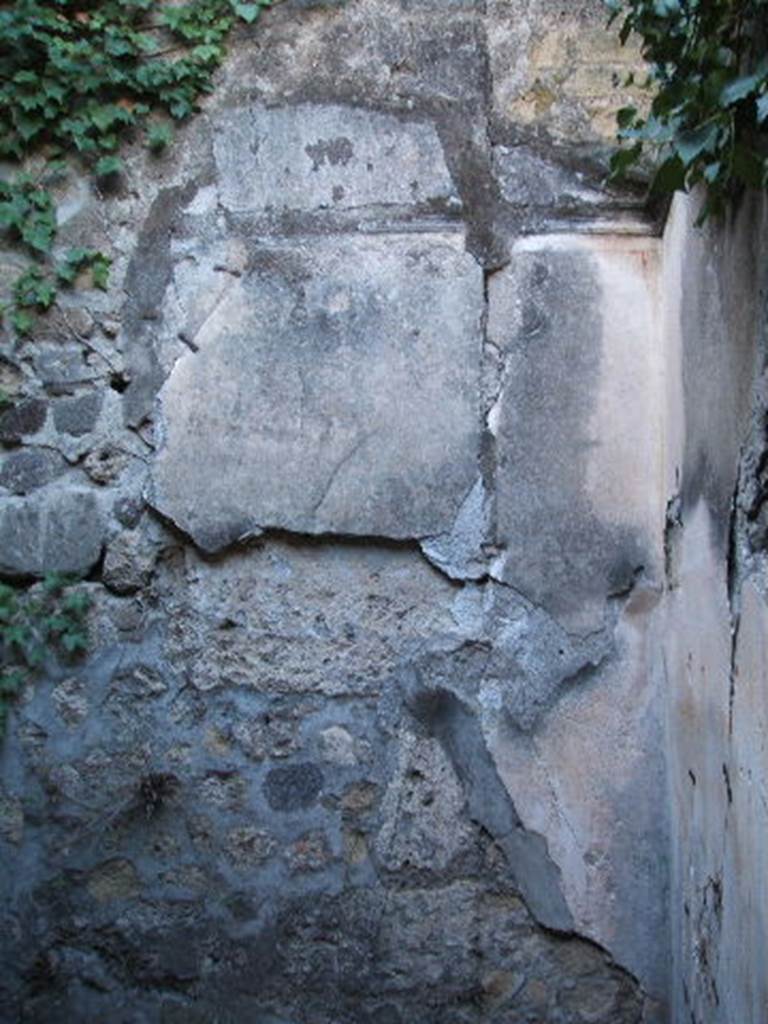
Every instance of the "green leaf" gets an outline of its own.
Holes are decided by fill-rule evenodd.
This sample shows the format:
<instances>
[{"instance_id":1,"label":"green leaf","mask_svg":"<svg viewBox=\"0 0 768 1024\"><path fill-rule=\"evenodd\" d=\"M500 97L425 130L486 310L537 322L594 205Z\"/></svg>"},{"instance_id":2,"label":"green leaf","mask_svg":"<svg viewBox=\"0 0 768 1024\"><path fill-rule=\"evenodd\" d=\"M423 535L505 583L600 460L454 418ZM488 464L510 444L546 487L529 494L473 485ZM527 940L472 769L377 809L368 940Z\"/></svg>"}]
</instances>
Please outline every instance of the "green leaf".
<instances>
[{"instance_id":1,"label":"green leaf","mask_svg":"<svg viewBox=\"0 0 768 1024\"><path fill-rule=\"evenodd\" d=\"M64 634L61 638L62 645L67 652L73 653L87 649L87 637L84 633L72 632Z\"/></svg>"},{"instance_id":2,"label":"green leaf","mask_svg":"<svg viewBox=\"0 0 768 1024\"><path fill-rule=\"evenodd\" d=\"M20 335L25 336L29 335L34 324L34 319L26 310L20 309L15 309L11 316L11 323L15 331Z\"/></svg>"},{"instance_id":3,"label":"green leaf","mask_svg":"<svg viewBox=\"0 0 768 1024\"><path fill-rule=\"evenodd\" d=\"M628 129L635 121L638 113L636 107L622 107L617 113L616 117L618 125L620 129Z\"/></svg>"},{"instance_id":4,"label":"green leaf","mask_svg":"<svg viewBox=\"0 0 768 1024\"><path fill-rule=\"evenodd\" d=\"M745 143L737 143L734 147L732 166L734 175L747 186L753 188L761 188L765 183L765 163L763 158L750 146Z\"/></svg>"},{"instance_id":5,"label":"green leaf","mask_svg":"<svg viewBox=\"0 0 768 1024\"><path fill-rule=\"evenodd\" d=\"M112 262L111 258L100 252L96 253L91 263L91 270L94 286L99 289L105 291L108 286L110 269Z\"/></svg>"},{"instance_id":6,"label":"green leaf","mask_svg":"<svg viewBox=\"0 0 768 1024\"><path fill-rule=\"evenodd\" d=\"M685 188L686 174L686 166L679 156L675 155L670 157L660 165L655 174L650 187L651 193L670 193Z\"/></svg>"},{"instance_id":7,"label":"green leaf","mask_svg":"<svg viewBox=\"0 0 768 1024\"><path fill-rule=\"evenodd\" d=\"M123 162L119 157L112 155L100 157L96 164L94 170L97 177L106 177L123 172Z\"/></svg>"},{"instance_id":8,"label":"green leaf","mask_svg":"<svg viewBox=\"0 0 768 1024\"><path fill-rule=\"evenodd\" d=\"M714 122L689 131L684 132L676 137L673 144L680 158L684 164L690 164L704 151L712 152L716 144L719 132L719 126Z\"/></svg>"},{"instance_id":9,"label":"green leaf","mask_svg":"<svg viewBox=\"0 0 768 1024\"><path fill-rule=\"evenodd\" d=\"M740 77L728 83L722 90L720 94L720 101L724 106L728 106L737 102L745 98L753 92L755 92L762 81L762 76L756 73L749 75Z\"/></svg>"},{"instance_id":10,"label":"green leaf","mask_svg":"<svg viewBox=\"0 0 768 1024\"><path fill-rule=\"evenodd\" d=\"M149 149L156 154L160 153L172 143L174 135L172 127L169 124L154 122L149 127L147 131L147 144Z\"/></svg>"},{"instance_id":11,"label":"green leaf","mask_svg":"<svg viewBox=\"0 0 768 1024\"><path fill-rule=\"evenodd\" d=\"M252 23L260 16L261 5L257 3L245 3L233 2L231 6L237 16L248 23Z\"/></svg>"}]
</instances>

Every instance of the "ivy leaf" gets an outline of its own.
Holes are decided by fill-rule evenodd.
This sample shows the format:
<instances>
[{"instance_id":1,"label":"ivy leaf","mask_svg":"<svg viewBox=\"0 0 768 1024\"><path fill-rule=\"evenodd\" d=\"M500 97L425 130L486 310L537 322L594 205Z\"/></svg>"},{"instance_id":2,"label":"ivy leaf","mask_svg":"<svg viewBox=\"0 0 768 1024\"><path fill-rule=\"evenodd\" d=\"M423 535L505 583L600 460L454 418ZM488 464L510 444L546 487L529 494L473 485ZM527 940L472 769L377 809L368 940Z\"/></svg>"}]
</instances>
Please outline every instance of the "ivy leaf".
<instances>
[{"instance_id":1,"label":"ivy leaf","mask_svg":"<svg viewBox=\"0 0 768 1024\"><path fill-rule=\"evenodd\" d=\"M11 323L14 329L19 335L24 336L29 335L34 324L34 319L25 309L15 309L11 316Z\"/></svg>"},{"instance_id":2,"label":"ivy leaf","mask_svg":"<svg viewBox=\"0 0 768 1024\"><path fill-rule=\"evenodd\" d=\"M734 174L746 185L753 188L761 188L765 182L766 169L764 160L758 155L752 147L744 143L736 143L734 147L732 165Z\"/></svg>"},{"instance_id":3,"label":"ivy leaf","mask_svg":"<svg viewBox=\"0 0 768 1024\"><path fill-rule=\"evenodd\" d=\"M102 291L106 291L108 287L110 269L112 262L111 258L100 252L95 254L91 264L91 272L94 286Z\"/></svg>"},{"instance_id":4,"label":"ivy leaf","mask_svg":"<svg viewBox=\"0 0 768 1024\"><path fill-rule=\"evenodd\" d=\"M659 193L672 192L684 188L686 179L686 166L683 160L677 155L673 155L663 162L656 171L650 187L651 193Z\"/></svg>"},{"instance_id":5,"label":"ivy leaf","mask_svg":"<svg viewBox=\"0 0 768 1024\"><path fill-rule=\"evenodd\" d=\"M704 151L712 151L716 143L720 127L715 123L711 123L693 130L681 133L674 141L674 146L683 163L689 165Z\"/></svg>"},{"instance_id":6,"label":"ivy leaf","mask_svg":"<svg viewBox=\"0 0 768 1024\"><path fill-rule=\"evenodd\" d=\"M752 93L757 90L763 79L763 75L757 72L752 74L740 77L728 83L722 90L720 94L720 101L723 106L729 106L745 98Z\"/></svg>"},{"instance_id":7,"label":"ivy leaf","mask_svg":"<svg viewBox=\"0 0 768 1024\"><path fill-rule=\"evenodd\" d=\"M631 127L635 121L638 113L636 107L622 107L617 113L616 117L618 125L620 129L627 129Z\"/></svg>"},{"instance_id":8,"label":"ivy leaf","mask_svg":"<svg viewBox=\"0 0 768 1024\"><path fill-rule=\"evenodd\" d=\"M172 143L174 135L172 127L167 124L156 122L149 126L147 133L147 145L152 153L157 154L161 152L165 149Z\"/></svg>"},{"instance_id":9,"label":"ivy leaf","mask_svg":"<svg viewBox=\"0 0 768 1024\"><path fill-rule=\"evenodd\" d=\"M257 3L246 3L232 2L232 8L237 16L249 24L255 22L260 15L261 5Z\"/></svg>"},{"instance_id":10,"label":"ivy leaf","mask_svg":"<svg viewBox=\"0 0 768 1024\"><path fill-rule=\"evenodd\" d=\"M74 653L78 651L84 651L87 647L87 638L84 633L76 632L66 632L61 638L62 647L69 653Z\"/></svg>"},{"instance_id":11,"label":"ivy leaf","mask_svg":"<svg viewBox=\"0 0 768 1024\"><path fill-rule=\"evenodd\" d=\"M121 173L124 167L123 162L120 158L114 155L108 155L100 158L97 162L94 169L96 176L102 178Z\"/></svg>"}]
</instances>

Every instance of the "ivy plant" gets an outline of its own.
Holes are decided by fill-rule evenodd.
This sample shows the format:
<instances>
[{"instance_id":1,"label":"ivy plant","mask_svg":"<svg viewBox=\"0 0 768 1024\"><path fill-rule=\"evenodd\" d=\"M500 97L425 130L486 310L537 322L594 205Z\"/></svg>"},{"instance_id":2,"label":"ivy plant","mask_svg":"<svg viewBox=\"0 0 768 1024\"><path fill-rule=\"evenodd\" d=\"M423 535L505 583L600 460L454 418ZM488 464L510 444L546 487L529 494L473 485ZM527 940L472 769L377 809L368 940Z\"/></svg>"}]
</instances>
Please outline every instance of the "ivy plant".
<instances>
[{"instance_id":1,"label":"ivy plant","mask_svg":"<svg viewBox=\"0 0 768 1024\"><path fill-rule=\"evenodd\" d=\"M115 178L122 170L121 146L142 136L151 153L159 154L173 141L172 125L194 114L202 95L212 90L214 73L225 56L227 41L236 22L255 23L261 11L278 0L191 0L182 4L135 0L15 0L0 4L0 158L28 169L32 161L39 165L36 174L22 172L0 183L0 230L25 253L28 265L13 285L10 314L13 327L21 336L31 332L35 313L45 312L54 302L59 288L73 285L80 275L89 274L94 287L107 287L110 258L104 253L83 248L73 249L54 259L57 224L52 187L73 159L103 183Z\"/></svg>"},{"instance_id":2,"label":"ivy plant","mask_svg":"<svg viewBox=\"0 0 768 1024\"><path fill-rule=\"evenodd\" d=\"M47 657L54 653L66 658L84 652L87 646L87 613L91 603L87 593L75 586L76 580L63 574L49 574L40 585L23 590L0 582L0 737L3 732L9 705L24 685L44 664Z\"/></svg>"},{"instance_id":3,"label":"ivy plant","mask_svg":"<svg viewBox=\"0 0 768 1024\"><path fill-rule=\"evenodd\" d=\"M699 220L723 211L730 198L745 187L764 188L768 183L768 56L765 51L768 25L768 0L605 0L610 10L610 23L619 18L622 44L634 33L639 36L649 71L645 86L653 92L649 111L628 105L617 112L619 135L623 145L612 157L611 171L614 178L625 177L640 164L648 150L657 160L651 187L654 192L672 192L702 185L706 197ZM635 75L630 75L625 84L634 84Z\"/></svg>"}]
</instances>

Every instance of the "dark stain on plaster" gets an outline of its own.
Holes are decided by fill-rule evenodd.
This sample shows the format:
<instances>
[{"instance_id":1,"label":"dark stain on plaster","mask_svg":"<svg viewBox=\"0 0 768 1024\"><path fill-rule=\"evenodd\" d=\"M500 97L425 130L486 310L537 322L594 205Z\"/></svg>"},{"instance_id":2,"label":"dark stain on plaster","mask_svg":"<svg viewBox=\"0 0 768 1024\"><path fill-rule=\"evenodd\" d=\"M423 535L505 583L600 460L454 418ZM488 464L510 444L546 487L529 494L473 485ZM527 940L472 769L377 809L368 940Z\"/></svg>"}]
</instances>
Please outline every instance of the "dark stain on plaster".
<instances>
[{"instance_id":1,"label":"dark stain on plaster","mask_svg":"<svg viewBox=\"0 0 768 1024\"><path fill-rule=\"evenodd\" d=\"M155 398L165 378L154 343L158 322L162 319L163 301L173 270L170 241L183 207L190 202L204 181L198 178L179 186L161 190L151 207L137 239L135 250L127 271L124 288L127 296L122 312L125 343L125 360L129 381L123 395L124 418L128 426L136 427L151 414Z\"/></svg>"},{"instance_id":2,"label":"dark stain on plaster","mask_svg":"<svg viewBox=\"0 0 768 1024\"><path fill-rule=\"evenodd\" d=\"M497 442L498 466L496 477L499 537L508 549L502 579L554 614L576 610L584 601L623 592L632 585L640 566L653 567L646 539L633 527L599 518L584 487L594 439L589 430L600 388L603 326L602 317L602 284L593 256L578 250L521 254L518 258L520 289L527 315L519 334L495 339L516 367L503 384Z\"/></svg>"},{"instance_id":3,"label":"dark stain on plaster","mask_svg":"<svg viewBox=\"0 0 768 1024\"><path fill-rule=\"evenodd\" d=\"M305 148L306 155L312 160L313 171L317 171L325 164L331 167L341 166L345 167L354 156L354 148L350 139L342 136L331 139L319 139L313 144L308 144Z\"/></svg>"},{"instance_id":4,"label":"dark stain on plaster","mask_svg":"<svg viewBox=\"0 0 768 1024\"><path fill-rule=\"evenodd\" d=\"M441 687L424 687L417 668L411 666L402 672L400 682L408 708L425 729L439 740L445 750L462 785L470 818L489 832L506 855L510 869L531 913L543 926L559 932L573 932L573 920L563 894L559 869L549 856L544 837L526 830L500 777L486 744L478 718L453 692Z\"/></svg>"},{"instance_id":5,"label":"dark stain on plaster","mask_svg":"<svg viewBox=\"0 0 768 1024\"><path fill-rule=\"evenodd\" d=\"M669 933L671 908L669 852L671 840L670 810L663 796L666 792L666 768L661 754L642 758L626 784L613 799L613 820L621 823L621 827L609 830L605 836L595 837L595 850L606 853L601 869L611 877L611 890L623 894L616 908L615 940L611 944L611 954L635 976L641 978L645 991L664 1004L670 990L670 966L668 948L659 938ZM650 708L644 721L635 728L644 736L644 749L662 752L664 727L657 709ZM653 893L658 897L650 901L640 893Z\"/></svg>"},{"instance_id":6,"label":"dark stain on plaster","mask_svg":"<svg viewBox=\"0 0 768 1024\"><path fill-rule=\"evenodd\" d=\"M759 216L754 197L747 199L726 232L716 223L708 224L692 238L682 270L680 327L683 344L683 383L686 444L684 454L681 495L684 522L701 499L705 501L712 519L712 544L720 555L727 557L731 525L732 497L737 484L739 452L748 423L757 331L757 304L763 272L758 247L758 233L752 229Z\"/></svg>"}]
</instances>

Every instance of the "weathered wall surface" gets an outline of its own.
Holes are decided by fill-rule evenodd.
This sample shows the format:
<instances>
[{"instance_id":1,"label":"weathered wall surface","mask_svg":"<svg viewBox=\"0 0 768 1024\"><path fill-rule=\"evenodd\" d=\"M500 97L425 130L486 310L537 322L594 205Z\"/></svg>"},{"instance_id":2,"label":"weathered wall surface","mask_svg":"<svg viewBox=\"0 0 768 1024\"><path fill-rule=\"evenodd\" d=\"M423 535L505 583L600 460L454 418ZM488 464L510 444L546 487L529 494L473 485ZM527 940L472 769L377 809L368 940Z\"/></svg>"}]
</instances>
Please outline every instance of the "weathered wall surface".
<instances>
[{"instance_id":1,"label":"weathered wall surface","mask_svg":"<svg viewBox=\"0 0 768 1024\"><path fill-rule=\"evenodd\" d=\"M117 193L101 198L82 180L62 191L63 241L100 245L115 253L115 285L107 295L73 292L24 347L3 350L2 380L17 402L0 420L0 572L24 586L50 568L81 571L93 600L91 655L81 664L51 667L15 707L1 754L2 1020L15 1021L252 1021L265 1024L631 1023L668 1020L668 822L662 665L669 372L660 297L661 246L636 197L602 189L611 77L631 59L604 34L602 4L511 0L356 0L347 4L284 2L239 41L215 94L169 156L155 161L136 151Z\"/></svg>"},{"instance_id":2,"label":"weathered wall surface","mask_svg":"<svg viewBox=\"0 0 768 1024\"><path fill-rule=\"evenodd\" d=\"M747 197L729 222L700 231L692 226L697 201L676 201L667 226L665 264L666 337L669 345L670 420L668 482L670 497L667 525L668 619L662 655L670 708L669 772L673 811L672 912L675 958L674 981L674 1019L706 1024L758 1024L768 1013L768 975L764 953L768 930L768 894L765 871L768 818L766 724L768 701L766 688L765 491L766 401L765 377L766 203Z\"/></svg>"}]
</instances>

